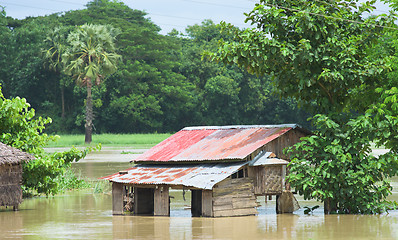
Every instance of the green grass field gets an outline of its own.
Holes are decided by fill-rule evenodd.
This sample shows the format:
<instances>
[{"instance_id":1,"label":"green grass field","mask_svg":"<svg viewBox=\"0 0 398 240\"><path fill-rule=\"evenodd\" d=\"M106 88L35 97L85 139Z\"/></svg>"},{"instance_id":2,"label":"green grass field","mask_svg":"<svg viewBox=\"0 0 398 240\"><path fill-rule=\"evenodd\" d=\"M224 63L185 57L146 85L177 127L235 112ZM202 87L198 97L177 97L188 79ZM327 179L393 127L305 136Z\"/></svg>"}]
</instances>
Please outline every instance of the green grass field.
<instances>
[{"instance_id":1,"label":"green grass field","mask_svg":"<svg viewBox=\"0 0 398 240\"><path fill-rule=\"evenodd\" d=\"M167 138L172 134L160 134L156 133L154 134L97 134L92 136L92 142L90 146L94 146L100 143L104 146L115 147L121 147L128 146L134 148L148 148L153 146ZM45 147L55 147L88 146L84 144L84 135L83 134L79 135L59 135L60 137L57 142L51 142Z\"/></svg>"}]
</instances>

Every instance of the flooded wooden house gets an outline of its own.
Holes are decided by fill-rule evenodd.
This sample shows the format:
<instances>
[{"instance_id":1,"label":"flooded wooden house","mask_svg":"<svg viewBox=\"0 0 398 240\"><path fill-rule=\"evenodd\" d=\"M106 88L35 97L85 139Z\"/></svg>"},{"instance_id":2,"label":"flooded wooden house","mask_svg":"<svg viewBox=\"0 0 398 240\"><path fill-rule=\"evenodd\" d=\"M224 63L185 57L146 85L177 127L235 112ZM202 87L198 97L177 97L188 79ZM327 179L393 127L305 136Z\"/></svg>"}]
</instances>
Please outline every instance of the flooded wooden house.
<instances>
[{"instance_id":1,"label":"flooded wooden house","mask_svg":"<svg viewBox=\"0 0 398 240\"><path fill-rule=\"evenodd\" d=\"M299 141L301 137L306 136L309 132L294 124L289 125L231 126L218 126L188 127L181 130L139 156L134 162L137 165L101 179L108 179L112 184L113 206L113 214L123 214L127 211L137 215L170 216L170 207L169 188L191 190L191 210L192 216L214 217L255 215L258 207L257 196L276 196L277 202L277 212L291 212L295 209L282 206L281 196L289 196L285 199L295 200L285 181L287 160L287 156L283 154L283 149L293 145Z\"/></svg>"},{"instance_id":2,"label":"flooded wooden house","mask_svg":"<svg viewBox=\"0 0 398 240\"><path fill-rule=\"evenodd\" d=\"M6 145L0 142L0 206L12 206L14 210L17 210L19 205L22 201L22 190L21 186L22 182L22 163L29 160L33 159L33 156L29 154L12 147Z\"/></svg>"}]
</instances>

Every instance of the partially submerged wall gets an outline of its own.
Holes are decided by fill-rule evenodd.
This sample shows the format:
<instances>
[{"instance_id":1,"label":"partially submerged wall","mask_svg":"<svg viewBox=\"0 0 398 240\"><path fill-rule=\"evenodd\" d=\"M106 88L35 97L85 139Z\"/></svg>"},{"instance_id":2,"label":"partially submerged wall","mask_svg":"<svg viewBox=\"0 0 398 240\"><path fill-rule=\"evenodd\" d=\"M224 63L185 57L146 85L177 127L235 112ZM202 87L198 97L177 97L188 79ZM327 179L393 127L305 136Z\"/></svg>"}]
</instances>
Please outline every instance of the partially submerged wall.
<instances>
[{"instance_id":1,"label":"partially submerged wall","mask_svg":"<svg viewBox=\"0 0 398 240\"><path fill-rule=\"evenodd\" d=\"M22 164L11 165L7 164L2 164L4 165L0 165L0 206L12 206L17 207L22 201L22 191L21 187L22 181Z\"/></svg>"},{"instance_id":2,"label":"partially submerged wall","mask_svg":"<svg viewBox=\"0 0 398 240\"><path fill-rule=\"evenodd\" d=\"M112 185L112 211L114 215L122 215L126 213L137 215L169 216L170 214L169 186L165 185L153 186L135 187L131 185L113 182Z\"/></svg>"},{"instance_id":3,"label":"partially submerged wall","mask_svg":"<svg viewBox=\"0 0 398 240\"><path fill-rule=\"evenodd\" d=\"M233 179L230 177L215 185L212 192L213 192L212 199L213 197L213 217L241 216L254 215L258 214L256 208L258 205L254 192L253 180L250 178L237 178Z\"/></svg>"}]
</instances>

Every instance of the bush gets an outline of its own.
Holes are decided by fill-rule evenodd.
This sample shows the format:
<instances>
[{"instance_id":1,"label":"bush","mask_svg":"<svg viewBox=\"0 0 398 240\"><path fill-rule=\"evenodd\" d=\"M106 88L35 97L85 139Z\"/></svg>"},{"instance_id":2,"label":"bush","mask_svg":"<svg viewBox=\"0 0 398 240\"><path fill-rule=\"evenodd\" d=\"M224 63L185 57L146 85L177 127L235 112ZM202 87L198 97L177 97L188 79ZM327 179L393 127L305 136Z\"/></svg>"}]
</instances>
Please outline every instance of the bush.
<instances>
[{"instance_id":1,"label":"bush","mask_svg":"<svg viewBox=\"0 0 398 240\"><path fill-rule=\"evenodd\" d=\"M17 97L10 99L6 99L2 93L0 85L0 141L8 145L19 149L35 156L35 160L23 163L23 180L22 187L24 191L24 195L40 194L41 193L48 195L57 193L59 190L59 183L63 183L59 178L65 174L65 170L69 168L72 162L84 158L90 151L100 148L100 144L97 148L87 148L83 151L73 148L67 151L49 154L44 151L43 147L50 141L54 141L59 137L47 135L43 133L45 126L52 122L50 118L35 117L35 111L25 99Z\"/></svg>"}]
</instances>

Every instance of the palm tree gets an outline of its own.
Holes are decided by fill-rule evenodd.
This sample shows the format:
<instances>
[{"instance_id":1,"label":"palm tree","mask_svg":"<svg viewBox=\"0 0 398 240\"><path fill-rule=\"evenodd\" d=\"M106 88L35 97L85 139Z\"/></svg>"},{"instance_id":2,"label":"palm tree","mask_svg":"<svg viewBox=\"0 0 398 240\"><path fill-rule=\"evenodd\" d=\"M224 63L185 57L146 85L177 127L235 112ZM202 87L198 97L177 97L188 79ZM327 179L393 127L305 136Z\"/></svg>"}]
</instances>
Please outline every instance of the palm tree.
<instances>
[{"instance_id":1,"label":"palm tree","mask_svg":"<svg viewBox=\"0 0 398 240\"><path fill-rule=\"evenodd\" d=\"M121 58L121 56L115 53L115 39L118 34L118 30L109 25L98 25L86 24L79 27L68 35L67 41L69 45L62 55L62 61L65 73L66 73L75 77L78 84L79 84L87 89L85 125L85 143L91 143L92 139L92 129L94 116L93 113L93 106L91 92L93 83L99 85L104 77L115 72L117 68L116 64Z\"/></svg>"}]
</instances>

